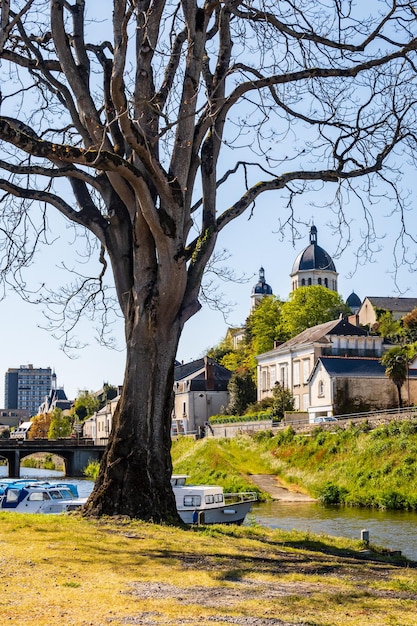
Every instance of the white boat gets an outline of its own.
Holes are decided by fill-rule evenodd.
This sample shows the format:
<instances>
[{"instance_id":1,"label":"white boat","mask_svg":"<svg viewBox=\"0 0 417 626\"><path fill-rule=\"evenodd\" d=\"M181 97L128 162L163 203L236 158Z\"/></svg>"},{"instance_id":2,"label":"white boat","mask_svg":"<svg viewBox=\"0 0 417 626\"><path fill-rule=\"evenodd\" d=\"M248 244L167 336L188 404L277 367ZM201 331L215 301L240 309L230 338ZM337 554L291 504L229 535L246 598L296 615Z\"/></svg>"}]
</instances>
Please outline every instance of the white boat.
<instances>
[{"instance_id":1,"label":"white boat","mask_svg":"<svg viewBox=\"0 0 417 626\"><path fill-rule=\"evenodd\" d=\"M12 483L5 488L0 500L0 511L27 513L55 514L73 511L81 507L86 502L86 498L78 498L68 484L32 483L27 482L26 484Z\"/></svg>"},{"instance_id":2,"label":"white boat","mask_svg":"<svg viewBox=\"0 0 417 626\"><path fill-rule=\"evenodd\" d=\"M171 482L176 501L177 511L185 524L215 524L219 523L242 524L253 503L257 501L257 492L224 493L222 487L209 485L194 485L186 483L188 476L184 475L172 475Z\"/></svg>"}]
</instances>

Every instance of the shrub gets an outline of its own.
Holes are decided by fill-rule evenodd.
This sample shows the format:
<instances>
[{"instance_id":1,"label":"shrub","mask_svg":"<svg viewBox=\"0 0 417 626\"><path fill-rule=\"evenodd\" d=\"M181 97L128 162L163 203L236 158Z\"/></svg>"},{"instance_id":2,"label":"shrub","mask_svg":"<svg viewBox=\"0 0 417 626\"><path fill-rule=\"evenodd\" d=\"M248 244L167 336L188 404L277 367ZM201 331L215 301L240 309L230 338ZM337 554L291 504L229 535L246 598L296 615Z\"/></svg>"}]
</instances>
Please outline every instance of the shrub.
<instances>
[{"instance_id":1,"label":"shrub","mask_svg":"<svg viewBox=\"0 0 417 626\"><path fill-rule=\"evenodd\" d=\"M348 490L332 483L328 482L320 489L318 494L318 498L322 504L327 505L338 505L344 503L348 494Z\"/></svg>"}]
</instances>

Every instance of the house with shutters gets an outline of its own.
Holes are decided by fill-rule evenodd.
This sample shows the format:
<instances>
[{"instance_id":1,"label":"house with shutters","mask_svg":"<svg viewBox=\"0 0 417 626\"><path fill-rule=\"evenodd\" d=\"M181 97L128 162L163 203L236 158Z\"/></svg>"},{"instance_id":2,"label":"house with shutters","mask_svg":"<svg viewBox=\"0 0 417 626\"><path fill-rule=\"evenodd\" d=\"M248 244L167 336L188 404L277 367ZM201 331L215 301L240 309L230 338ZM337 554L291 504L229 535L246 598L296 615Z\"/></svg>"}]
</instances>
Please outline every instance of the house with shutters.
<instances>
[{"instance_id":1,"label":"house with shutters","mask_svg":"<svg viewBox=\"0 0 417 626\"><path fill-rule=\"evenodd\" d=\"M206 357L184 364L177 364L174 369L174 391L173 434L181 433L185 434L193 432L201 433L211 416L223 412L229 401L228 384L233 373L228 370L206 356Z\"/></svg>"},{"instance_id":2,"label":"house with shutters","mask_svg":"<svg viewBox=\"0 0 417 626\"><path fill-rule=\"evenodd\" d=\"M271 396L275 383L279 383L290 390L295 402L295 410L308 411L311 403L310 396L310 377L318 359L323 356L352 358L363 357L379 359L383 353L391 344L386 343L382 337L371 335L364 329L350 323L347 318L336 319L307 329L295 337L277 346L272 350L257 356L258 401Z\"/></svg>"}]
</instances>

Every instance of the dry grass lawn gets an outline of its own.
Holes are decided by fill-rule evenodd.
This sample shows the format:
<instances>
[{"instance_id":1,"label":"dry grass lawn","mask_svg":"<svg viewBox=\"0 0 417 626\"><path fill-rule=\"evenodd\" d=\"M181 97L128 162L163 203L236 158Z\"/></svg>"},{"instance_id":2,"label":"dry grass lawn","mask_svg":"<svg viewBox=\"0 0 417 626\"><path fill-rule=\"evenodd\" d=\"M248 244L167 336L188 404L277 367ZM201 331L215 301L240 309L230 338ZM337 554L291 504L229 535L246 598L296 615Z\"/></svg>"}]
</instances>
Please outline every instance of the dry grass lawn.
<instances>
[{"instance_id":1,"label":"dry grass lawn","mask_svg":"<svg viewBox=\"0 0 417 626\"><path fill-rule=\"evenodd\" d=\"M91 626L147 625L181 626L185 625L292 626L415 626L417 622L417 570L408 564L399 565L378 561L375 555L363 555L361 543L250 527L204 527L184 530L123 520L92 521L72 516L43 516L2 513L0 517L0 573L1 579L0 612L2 624L48 626Z\"/></svg>"}]
</instances>

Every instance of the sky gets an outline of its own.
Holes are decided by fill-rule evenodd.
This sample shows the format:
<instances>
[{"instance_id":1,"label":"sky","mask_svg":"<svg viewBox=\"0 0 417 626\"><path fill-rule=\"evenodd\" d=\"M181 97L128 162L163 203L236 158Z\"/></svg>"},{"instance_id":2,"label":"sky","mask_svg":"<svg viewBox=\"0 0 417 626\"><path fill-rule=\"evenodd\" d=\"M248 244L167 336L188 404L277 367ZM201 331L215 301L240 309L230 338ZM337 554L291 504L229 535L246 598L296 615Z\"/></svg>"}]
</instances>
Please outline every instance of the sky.
<instances>
[{"instance_id":1,"label":"sky","mask_svg":"<svg viewBox=\"0 0 417 626\"><path fill-rule=\"evenodd\" d=\"M266 279L276 296L287 299L290 289L290 273L296 257L309 243L309 225L313 220L318 230L318 244L333 257L338 273L338 290L345 300L354 290L362 300L367 296L396 296L398 292L392 275L393 265L393 246L397 232L400 227L398 218L382 207L378 214L377 223L380 251L375 254L374 262L367 262L354 272L356 263L355 253L362 240L362 224L357 207L351 206L352 226L352 243L337 257L338 239L329 224L330 214L305 202L300 211L306 222L298 227L301 237L294 243L288 233L283 238L278 229L277 218L283 214L283 201L277 191L265 195L259 203L252 217L242 216L220 235L218 249L226 249L229 256L225 264L239 276L245 276L245 282L221 282L219 290L230 305L230 311L226 318L221 312L211 310L206 304L185 326L177 355L178 360L186 362L203 356L207 350L223 339L229 326L242 326L249 312L251 290L257 281L260 267L264 267ZM97 344L93 325L84 319L77 330L79 340L88 344L77 353L76 358L69 358L60 348L60 341L55 339L45 329L45 321L41 306L22 302L16 294L9 294L0 304L0 314L2 334L0 357L0 398L4 401L4 374L9 367L31 364L35 367L51 367L56 373L58 386L63 387L69 399L74 399L80 390L99 390L105 381L115 385L122 385L124 368L123 329L121 319L114 332L119 346L118 350L106 348ZM52 248L43 249L35 260L32 272L35 285L47 278L53 283L63 280L58 266L63 257L70 258L76 251L70 240L63 244L62 239L58 239ZM403 295L417 297L415 274L403 266L397 278ZM64 229L60 237L66 237Z\"/></svg>"},{"instance_id":2,"label":"sky","mask_svg":"<svg viewBox=\"0 0 417 626\"><path fill-rule=\"evenodd\" d=\"M217 250L226 250L229 257L225 263L236 275L246 279L238 282L220 282L219 290L230 305L227 316L203 304L202 310L186 323L176 359L186 362L198 358L224 338L228 327L243 325L250 310L250 293L257 280L260 266L264 267L266 279L276 296L286 300L290 291L290 274L295 258L309 243L309 226L313 221L318 230L318 244L332 256L338 273L338 291L345 300L354 290L362 300L367 296L402 296L417 297L415 274L407 264L401 268L395 282L393 276L394 257L393 249L402 224L391 203L384 195L384 190L375 190L373 211L378 238L373 245L376 251L371 260L361 257L362 263L357 266L356 254L363 243L366 222L363 218L363 209L354 194L346 196L344 210L352 232L341 231L343 241L348 244L340 254L338 218L333 206L330 186L318 186L316 193L296 196L294 209L299 235L295 240L289 227L282 229L280 221L285 223L289 217L287 202L280 191L270 192L261 196L252 212L242 216L229 225L220 235ZM8 368L31 364L35 367L50 367L56 372L58 385L64 388L69 399L75 398L80 390L99 390L105 382L116 385L122 384L124 371L123 328L121 319L114 329L119 348L114 350L97 345L94 326L86 320L82 321L77 330L80 341L86 344L72 359L60 349L61 343L43 328L46 323L41 306L26 303L10 291L0 303L1 334L0 367L0 406L4 401L4 374ZM28 274L28 283L37 288L44 282L53 287L65 283L60 266L62 260L71 266L74 258L83 259L82 242L74 242L71 230L51 218L51 245L40 249ZM416 235L417 223L413 216L413 199L416 195L415 171L404 169L403 187L409 199L408 227ZM237 198L223 193L219 195L224 208ZM416 257L416 246L410 241L407 253L413 262ZM102 2L89 4L101 10Z\"/></svg>"}]
</instances>

